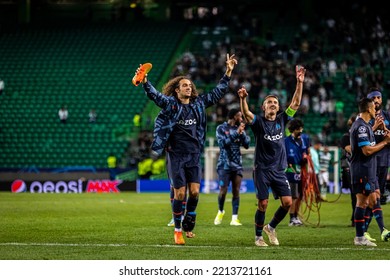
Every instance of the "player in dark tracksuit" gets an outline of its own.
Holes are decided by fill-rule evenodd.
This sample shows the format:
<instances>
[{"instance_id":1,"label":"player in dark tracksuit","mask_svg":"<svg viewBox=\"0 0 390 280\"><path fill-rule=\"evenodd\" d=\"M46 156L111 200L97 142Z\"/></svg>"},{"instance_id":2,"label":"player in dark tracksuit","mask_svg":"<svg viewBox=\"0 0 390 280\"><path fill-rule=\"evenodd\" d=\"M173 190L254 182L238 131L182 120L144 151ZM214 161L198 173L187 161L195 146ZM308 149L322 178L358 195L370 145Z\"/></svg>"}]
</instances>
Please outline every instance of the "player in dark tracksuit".
<instances>
[{"instance_id":1,"label":"player in dark tracksuit","mask_svg":"<svg viewBox=\"0 0 390 280\"><path fill-rule=\"evenodd\" d=\"M365 227L365 221L364 217L366 212L366 208L372 198L376 197L375 189L376 187L376 153L387 146L390 141L390 134L387 134L383 141L376 143L372 128L369 123L370 119L375 118L375 106L372 100L368 98L363 98L359 103L359 116L352 125L350 131L351 157L350 166L352 186L357 199L356 206L354 214L356 234L354 240L354 244L358 246L377 246L364 235ZM375 213L377 221L381 231L381 237L384 241L388 239L390 234L388 230L384 228L382 209L378 209Z\"/></svg>"},{"instance_id":2,"label":"player in dark tracksuit","mask_svg":"<svg viewBox=\"0 0 390 280\"><path fill-rule=\"evenodd\" d=\"M225 200L230 182L231 182L232 194L232 219L229 225L238 226L242 225L238 218L238 214L240 198L240 190L242 178L242 158L240 148L242 145L247 150L249 146L250 140L245 131L245 124L242 119L242 113L237 109L231 109L228 113L228 121L225 122L219 125L216 130L216 136L220 152L217 165L217 170L219 178L218 212L214 221L215 226L221 224L224 214L225 214L224 207Z\"/></svg>"},{"instance_id":3,"label":"player in dark tracksuit","mask_svg":"<svg viewBox=\"0 0 390 280\"><path fill-rule=\"evenodd\" d=\"M206 116L206 108L216 104L228 91L228 86L232 71L237 63L234 55L230 56L227 53L226 66L226 71L216 88L207 94L199 95L193 82L183 75L172 79L164 86L163 93L157 91L147 79L147 75L142 82L146 95L158 106L162 109L155 120L154 137L152 145L152 151L157 154L161 154L165 148L167 155L167 170L171 185L174 189L174 197L172 205L172 210L175 222L174 240L176 244L184 245L185 241L182 234L182 228L186 232L186 236L190 238L194 237L192 230L195 225L196 211L199 195L201 176L201 154L203 151L207 121ZM181 220L183 202L187 188L189 193L186 206L186 211L183 222ZM138 68L136 74L141 69Z\"/></svg>"},{"instance_id":4,"label":"player in dark tracksuit","mask_svg":"<svg viewBox=\"0 0 390 280\"><path fill-rule=\"evenodd\" d=\"M243 86L238 92L240 99L241 110L248 124L250 125L255 137L255 153L254 172L253 176L258 203L255 218L255 245L261 247L269 246L263 239L262 234L263 230L268 236L269 240L272 245L280 245L276 235L275 227L282 221L289 211L292 201L290 188L285 171L287 167L286 153L284 137L286 124L294 115L300 104L302 96L303 84L306 70L302 67L296 65L296 78L297 82L295 91L290 106L284 111L278 114L279 108L279 102L277 96L271 95L265 97L262 106L264 113L263 117L254 115L250 110L246 100L248 95L246 90ZM269 188L271 188L275 196L280 199L281 205L268 225L264 225L266 209L268 204Z\"/></svg>"},{"instance_id":5,"label":"player in dark tracksuit","mask_svg":"<svg viewBox=\"0 0 390 280\"><path fill-rule=\"evenodd\" d=\"M290 208L290 219L289 226L299 226L303 225L302 221L298 217L302 196L303 195L302 191L301 168L305 160L307 161L306 156L309 155L310 142L310 138L307 134L303 133L304 123L299 119L292 119L288 124L288 128L291 134L285 138L285 142L287 157L287 161L288 167L286 171L287 178L290 184L292 197L292 204Z\"/></svg>"}]
</instances>

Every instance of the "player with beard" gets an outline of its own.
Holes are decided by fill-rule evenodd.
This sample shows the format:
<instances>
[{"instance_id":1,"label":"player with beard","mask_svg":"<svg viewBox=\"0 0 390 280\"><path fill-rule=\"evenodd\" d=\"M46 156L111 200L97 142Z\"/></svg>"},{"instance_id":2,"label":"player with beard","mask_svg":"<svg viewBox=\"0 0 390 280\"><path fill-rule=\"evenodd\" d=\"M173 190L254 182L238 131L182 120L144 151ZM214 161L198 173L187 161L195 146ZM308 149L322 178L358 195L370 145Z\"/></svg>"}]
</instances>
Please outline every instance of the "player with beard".
<instances>
[{"instance_id":1,"label":"player with beard","mask_svg":"<svg viewBox=\"0 0 390 280\"><path fill-rule=\"evenodd\" d=\"M217 165L217 170L219 178L218 212L214 221L215 226L221 224L223 217L225 213L224 209L224 205L230 181L232 186L232 217L230 225L235 226L240 226L242 225L238 218L238 214L240 198L240 189L243 175L242 158L240 148L242 145L245 149L249 149L250 138L246 135L245 128L245 123L243 123L242 114L238 109L231 109L228 113L228 120L218 126L216 130L216 136L220 152Z\"/></svg>"},{"instance_id":2,"label":"player with beard","mask_svg":"<svg viewBox=\"0 0 390 280\"><path fill-rule=\"evenodd\" d=\"M287 123L295 114L298 109L301 102L304 81L306 69L297 65L295 69L296 77L296 88L291 103L286 110L279 113L280 106L277 96L273 95L266 96L261 107L265 116L255 116L249 109L247 100L248 93L244 86L237 91L240 98L241 110L248 124L250 125L255 137L255 156L253 178L258 202L255 217L255 245L261 247L269 246L264 240L262 235L263 231L268 235L269 240L272 245L279 245L275 229L288 213L292 203L291 191L285 171L287 165L285 143L285 128ZM275 197L280 199L281 204L268 225L264 225L266 210L268 205L269 191L271 187Z\"/></svg>"},{"instance_id":3,"label":"player with beard","mask_svg":"<svg viewBox=\"0 0 390 280\"><path fill-rule=\"evenodd\" d=\"M390 165L390 146L387 146L376 153L376 179L375 193L370 198L368 207L366 208L365 219L365 237L372 242L376 241L367 231L372 218L374 216L381 232L381 239L384 240L387 234L384 227L383 214L381 204L386 204L386 181L388 172L388 168ZM368 122L372 127L376 143L380 143L384 139L386 134L389 133L390 123L390 113L382 110L382 95L378 88L370 88L367 98L371 99L375 105L375 117Z\"/></svg>"},{"instance_id":4,"label":"player with beard","mask_svg":"<svg viewBox=\"0 0 390 280\"><path fill-rule=\"evenodd\" d=\"M378 143L383 140L385 132L390 129L390 112L383 110L382 105L382 95L378 88L370 88L369 93L367 97L374 101L376 113L375 115L375 119L371 120L370 123L372 125L375 137L376 142ZM390 167L390 146L377 153L377 173L378 181L380 192L380 204L386 204L386 197L388 196L389 190L386 189L386 181L388 170L389 165Z\"/></svg>"},{"instance_id":5,"label":"player with beard","mask_svg":"<svg viewBox=\"0 0 390 280\"><path fill-rule=\"evenodd\" d=\"M373 101L369 98L363 98L359 103L359 111L360 115L351 126L350 133L351 154L350 168L353 191L356 195L357 200L354 214L354 218L356 233L354 240L354 244L358 246L378 246L364 236L365 224L365 215L367 206L371 201L376 199L377 195L376 190L377 181L376 174L376 153L387 147L390 142L390 134L386 133L382 142L376 143L372 127L368 122L375 117L375 106ZM381 209L376 209L375 215L379 217L376 219L381 230L382 240L386 241L389 237L389 231L384 228L383 221L383 217Z\"/></svg>"}]
</instances>

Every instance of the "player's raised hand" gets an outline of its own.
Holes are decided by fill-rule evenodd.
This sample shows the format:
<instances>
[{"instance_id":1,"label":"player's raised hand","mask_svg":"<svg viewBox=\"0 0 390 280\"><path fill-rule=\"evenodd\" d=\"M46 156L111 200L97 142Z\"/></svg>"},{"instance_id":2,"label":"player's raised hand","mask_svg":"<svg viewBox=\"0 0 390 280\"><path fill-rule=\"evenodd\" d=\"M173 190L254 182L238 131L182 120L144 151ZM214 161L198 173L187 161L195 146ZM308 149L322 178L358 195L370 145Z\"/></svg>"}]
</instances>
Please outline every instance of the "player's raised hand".
<instances>
[{"instance_id":1,"label":"player's raised hand","mask_svg":"<svg viewBox=\"0 0 390 280\"><path fill-rule=\"evenodd\" d=\"M299 82L302 83L304 82L305 74L306 70L303 66L299 65L296 65L296 77Z\"/></svg>"},{"instance_id":2,"label":"player's raised hand","mask_svg":"<svg viewBox=\"0 0 390 280\"><path fill-rule=\"evenodd\" d=\"M237 59L236 59L234 54L231 55L227 54L226 57L226 75L230 77L232 72L232 71L237 63L238 63Z\"/></svg>"},{"instance_id":3,"label":"player's raised hand","mask_svg":"<svg viewBox=\"0 0 390 280\"><path fill-rule=\"evenodd\" d=\"M238 94L241 99L245 99L248 95L248 92L247 92L245 87L243 86L238 90Z\"/></svg>"}]
</instances>

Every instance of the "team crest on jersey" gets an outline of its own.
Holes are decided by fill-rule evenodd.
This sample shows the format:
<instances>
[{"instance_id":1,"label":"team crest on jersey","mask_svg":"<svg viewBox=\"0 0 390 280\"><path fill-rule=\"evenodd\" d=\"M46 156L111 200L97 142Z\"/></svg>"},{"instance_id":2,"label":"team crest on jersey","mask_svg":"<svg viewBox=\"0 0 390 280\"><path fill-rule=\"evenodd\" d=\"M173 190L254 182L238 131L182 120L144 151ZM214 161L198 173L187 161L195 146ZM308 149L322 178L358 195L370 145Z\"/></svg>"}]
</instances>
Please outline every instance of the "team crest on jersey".
<instances>
[{"instance_id":1,"label":"team crest on jersey","mask_svg":"<svg viewBox=\"0 0 390 280\"><path fill-rule=\"evenodd\" d=\"M361 133L366 133L367 132L367 128L365 126L361 126L358 128L358 132Z\"/></svg>"}]
</instances>

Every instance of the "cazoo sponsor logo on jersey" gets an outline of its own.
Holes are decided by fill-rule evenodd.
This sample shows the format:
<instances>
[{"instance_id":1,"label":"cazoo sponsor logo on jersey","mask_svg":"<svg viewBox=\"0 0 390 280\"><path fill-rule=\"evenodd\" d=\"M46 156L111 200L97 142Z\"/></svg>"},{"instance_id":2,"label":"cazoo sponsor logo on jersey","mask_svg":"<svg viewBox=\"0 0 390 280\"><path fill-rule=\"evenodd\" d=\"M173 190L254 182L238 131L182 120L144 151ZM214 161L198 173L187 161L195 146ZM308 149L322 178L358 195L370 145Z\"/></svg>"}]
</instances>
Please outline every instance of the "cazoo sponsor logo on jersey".
<instances>
[{"instance_id":1,"label":"cazoo sponsor logo on jersey","mask_svg":"<svg viewBox=\"0 0 390 280\"><path fill-rule=\"evenodd\" d=\"M178 123L180 125L188 126L193 125L197 123L196 120L197 119L188 119L186 120L179 120Z\"/></svg>"},{"instance_id":2,"label":"cazoo sponsor logo on jersey","mask_svg":"<svg viewBox=\"0 0 390 280\"><path fill-rule=\"evenodd\" d=\"M384 136L385 134L385 130L378 129L380 130L376 130L374 133L375 135L380 136Z\"/></svg>"},{"instance_id":3,"label":"cazoo sponsor logo on jersey","mask_svg":"<svg viewBox=\"0 0 390 280\"><path fill-rule=\"evenodd\" d=\"M283 135L282 131L280 134L272 135L273 136L266 134L265 133L264 138L267 140L272 141L276 141L282 139Z\"/></svg>"}]
</instances>

